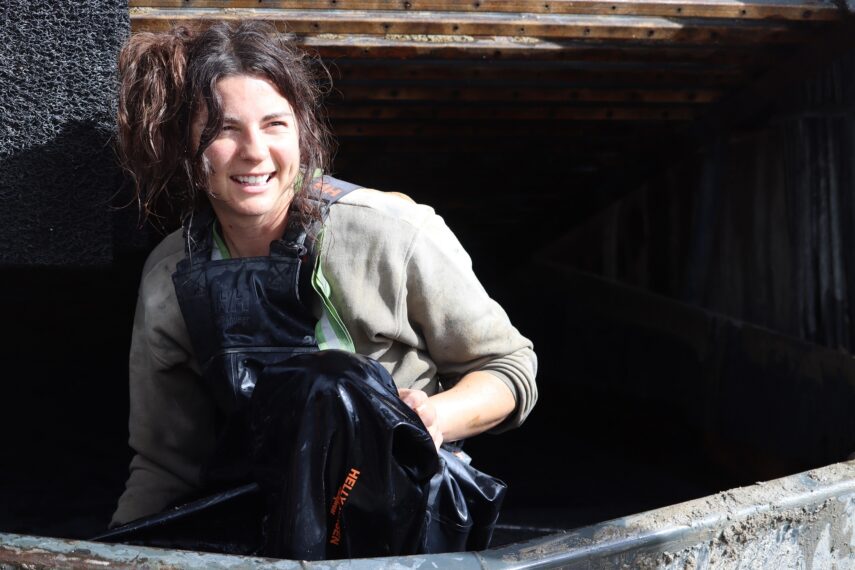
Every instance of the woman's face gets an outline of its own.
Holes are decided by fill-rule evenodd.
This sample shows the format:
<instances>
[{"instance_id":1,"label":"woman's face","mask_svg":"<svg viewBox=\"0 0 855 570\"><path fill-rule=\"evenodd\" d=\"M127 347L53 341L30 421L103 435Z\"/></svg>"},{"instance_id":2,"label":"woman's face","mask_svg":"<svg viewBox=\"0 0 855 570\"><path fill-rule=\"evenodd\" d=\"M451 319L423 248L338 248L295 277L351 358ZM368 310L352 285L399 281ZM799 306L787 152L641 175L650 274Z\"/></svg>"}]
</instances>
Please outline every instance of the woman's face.
<instances>
[{"instance_id":1,"label":"woman's face","mask_svg":"<svg viewBox=\"0 0 855 570\"><path fill-rule=\"evenodd\" d=\"M223 78L215 86L221 99L224 122L222 130L203 153L209 167L208 188L215 213L223 225L253 225L276 224L283 221L293 196L293 184L299 171L300 157L297 125L292 106L268 80L257 76L240 75ZM192 134L197 145L207 119L207 112L204 108L194 120Z\"/></svg>"}]
</instances>

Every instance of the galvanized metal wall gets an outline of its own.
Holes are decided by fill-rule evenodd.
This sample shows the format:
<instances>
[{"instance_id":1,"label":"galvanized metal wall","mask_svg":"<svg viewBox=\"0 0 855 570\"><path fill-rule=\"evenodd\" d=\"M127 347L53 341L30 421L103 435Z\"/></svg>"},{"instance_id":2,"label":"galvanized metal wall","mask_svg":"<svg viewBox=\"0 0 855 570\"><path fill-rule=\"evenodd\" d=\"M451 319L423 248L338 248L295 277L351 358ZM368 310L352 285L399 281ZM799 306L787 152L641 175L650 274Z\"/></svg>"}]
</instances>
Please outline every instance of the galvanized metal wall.
<instances>
[{"instance_id":1,"label":"galvanized metal wall","mask_svg":"<svg viewBox=\"0 0 855 570\"><path fill-rule=\"evenodd\" d=\"M855 123L855 50L773 100L771 114L711 142L698 155L676 163L664 174L612 206L549 248L547 256L554 260L829 347L855 351Z\"/></svg>"}]
</instances>

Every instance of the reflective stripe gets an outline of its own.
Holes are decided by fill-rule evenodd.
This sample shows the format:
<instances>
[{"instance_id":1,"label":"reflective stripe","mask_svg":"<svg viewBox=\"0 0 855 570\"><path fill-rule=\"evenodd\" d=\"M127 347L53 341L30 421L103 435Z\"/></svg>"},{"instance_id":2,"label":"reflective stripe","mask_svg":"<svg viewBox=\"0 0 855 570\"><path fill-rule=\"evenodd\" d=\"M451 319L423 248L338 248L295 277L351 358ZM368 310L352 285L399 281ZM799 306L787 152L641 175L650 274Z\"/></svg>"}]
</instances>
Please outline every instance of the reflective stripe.
<instances>
[{"instance_id":1,"label":"reflective stripe","mask_svg":"<svg viewBox=\"0 0 855 570\"><path fill-rule=\"evenodd\" d=\"M212 226L213 241L215 246L212 250L211 255L211 260L213 261L231 258L230 253L227 246L219 233L218 228L219 224L216 220Z\"/></svg>"},{"instance_id":2,"label":"reflective stripe","mask_svg":"<svg viewBox=\"0 0 855 570\"><path fill-rule=\"evenodd\" d=\"M352 353L356 352L352 339L344 324L330 299L331 288L323 273L320 253L323 231L318 236L315 247L318 253L311 279L312 286L322 301L322 315L315 328L316 336L320 350L339 349Z\"/></svg>"},{"instance_id":3,"label":"reflective stripe","mask_svg":"<svg viewBox=\"0 0 855 570\"><path fill-rule=\"evenodd\" d=\"M319 350L333 349L348 350L348 347L344 345L340 342L330 319L330 314L324 305L320 320L316 323L315 332Z\"/></svg>"}]
</instances>

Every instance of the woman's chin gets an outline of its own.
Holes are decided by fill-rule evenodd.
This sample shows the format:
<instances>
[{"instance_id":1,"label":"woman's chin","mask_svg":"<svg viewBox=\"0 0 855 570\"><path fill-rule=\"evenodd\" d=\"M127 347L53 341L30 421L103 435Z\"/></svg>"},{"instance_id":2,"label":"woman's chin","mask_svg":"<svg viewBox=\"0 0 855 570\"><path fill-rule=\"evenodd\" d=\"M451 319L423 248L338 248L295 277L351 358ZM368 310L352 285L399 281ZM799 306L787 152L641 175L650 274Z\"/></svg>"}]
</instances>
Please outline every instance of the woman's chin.
<instances>
[{"instance_id":1,"label":"woman's chin","mask_svg":"<svg viewBox=\"0 0 855 570\"><path fill-rule=\"evenodd\" d=\"M234 202L215 204L214 209L218 217L235 218L278 218L283 209L287 209L288 203L283 204L264 196L256 196Z\"/></svg>"}]
</instances>

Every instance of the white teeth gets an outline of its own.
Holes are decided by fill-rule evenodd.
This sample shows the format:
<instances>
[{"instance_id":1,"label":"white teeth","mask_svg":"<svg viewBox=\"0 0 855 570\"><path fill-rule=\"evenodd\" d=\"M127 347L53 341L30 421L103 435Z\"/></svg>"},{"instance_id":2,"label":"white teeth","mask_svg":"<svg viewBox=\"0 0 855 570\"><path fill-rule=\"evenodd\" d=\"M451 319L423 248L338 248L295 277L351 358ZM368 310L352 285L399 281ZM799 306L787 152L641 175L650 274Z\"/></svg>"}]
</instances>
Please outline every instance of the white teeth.
<instances>
[{"instance_id":1,"label":"white teeth","mask_svg":"<svg viewBox=\"0 0 855 570\"><path fill-rule=\"evenodd\" d=\"M240 183L245 184L250 184L252 185L257 184L261 184L265 183L268 179L270 175L263 175L259 176L234 176L233 178Z\"/></svg>"}]
</instances>

